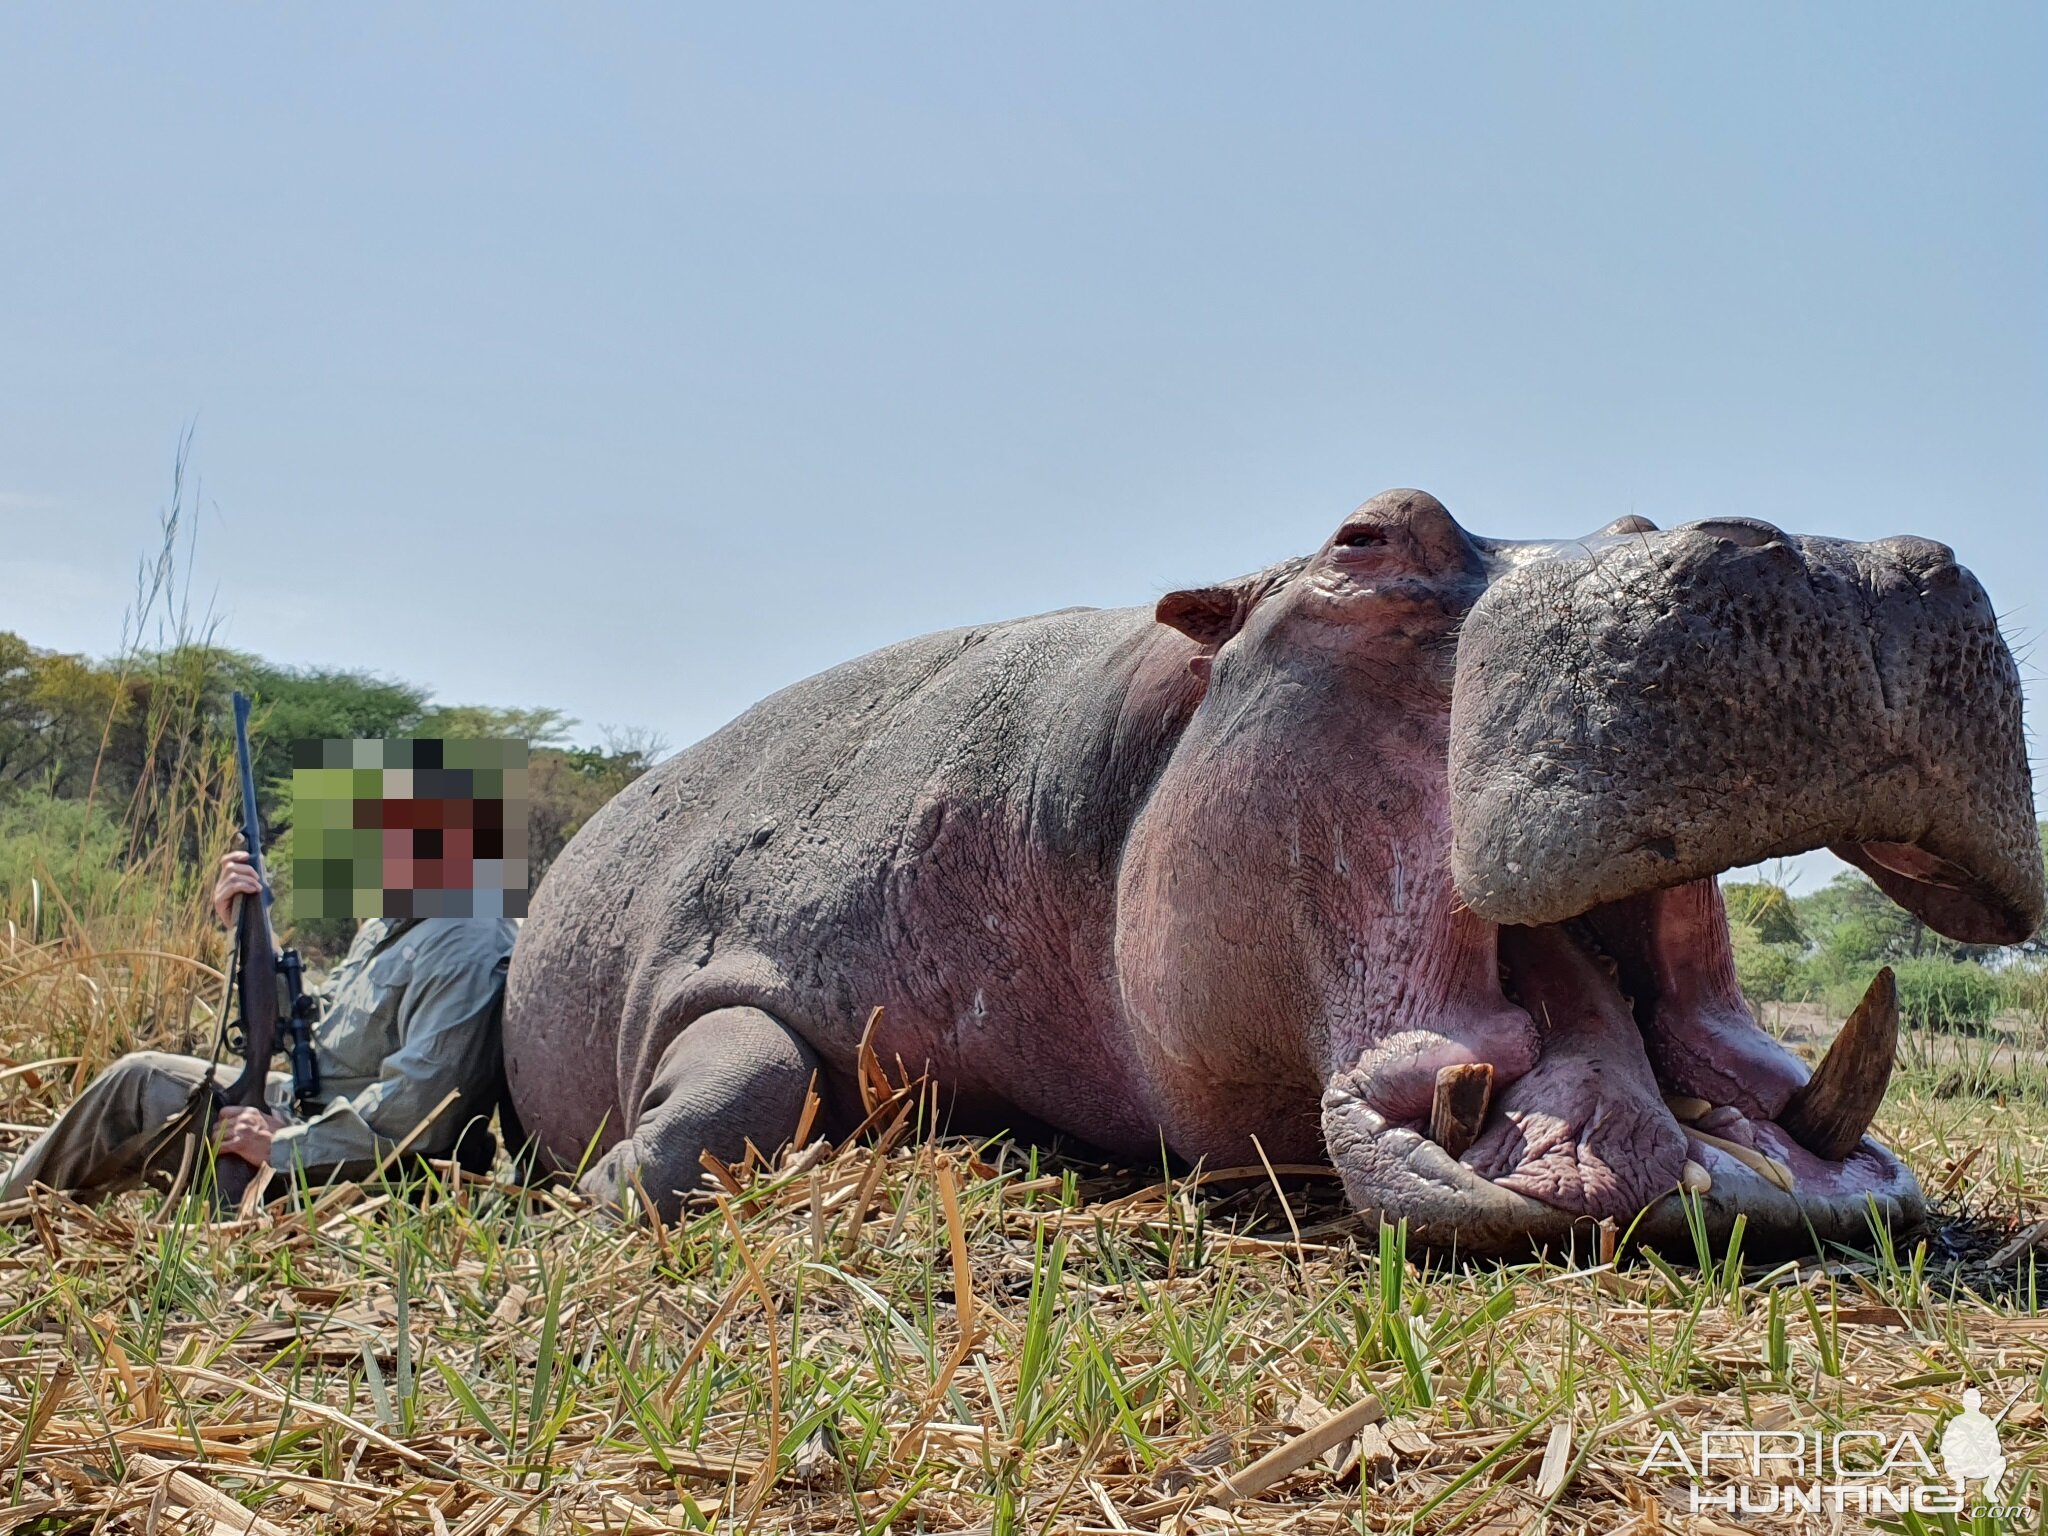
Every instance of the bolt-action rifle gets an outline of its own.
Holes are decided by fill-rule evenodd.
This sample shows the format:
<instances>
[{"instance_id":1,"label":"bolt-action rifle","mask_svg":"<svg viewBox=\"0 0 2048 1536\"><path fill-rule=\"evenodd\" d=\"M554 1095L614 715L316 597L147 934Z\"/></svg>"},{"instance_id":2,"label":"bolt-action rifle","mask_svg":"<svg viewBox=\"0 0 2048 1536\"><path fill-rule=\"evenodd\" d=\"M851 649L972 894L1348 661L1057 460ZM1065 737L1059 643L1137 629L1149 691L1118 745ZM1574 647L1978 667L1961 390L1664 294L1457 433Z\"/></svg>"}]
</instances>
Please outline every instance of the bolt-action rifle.
<instances>
[{"instance_id":1,"label":"bolt-action rifle","mask_svg":"<svg viewBox=\"0 0 2048 1536\"><path fill-rule=\"evenodd\" d=\"M262 858L262 839L248 730L250 700L238 691L233 696L244 845L262 886L259 896L238 898L233 966L238 1019L225 1030L225 1044L243 1059L242 1071L230 1084L216 1090L216 1110L235 1107L265 1108L268 1071L273 1057L282 1050L290 1064L293 1104L304 1113L317 1108L321 1082L312 1044L312 1026L319 1014L319 999L304 991L301 959L294 949L279 949L269 916L272 897ZM238 1157L222 1156L216 1166L217 1187L223 1203L238 1204L256 1170Z\"/></svg>"}]
</instances>

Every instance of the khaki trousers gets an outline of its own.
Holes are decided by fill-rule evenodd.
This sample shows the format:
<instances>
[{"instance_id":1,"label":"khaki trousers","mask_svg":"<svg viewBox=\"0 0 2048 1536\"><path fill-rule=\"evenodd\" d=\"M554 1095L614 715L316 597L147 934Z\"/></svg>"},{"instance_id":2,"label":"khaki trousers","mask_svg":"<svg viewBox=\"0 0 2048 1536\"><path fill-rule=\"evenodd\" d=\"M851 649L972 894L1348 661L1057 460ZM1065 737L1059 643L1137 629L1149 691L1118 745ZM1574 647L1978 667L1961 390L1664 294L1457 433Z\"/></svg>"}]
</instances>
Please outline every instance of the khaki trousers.
<instances>
[{"instance_id":1,"label":"khaki trousers","mask_svg":"<svg viewBox=\"0 0 2048 1536\"><path fill-rule=\"evenodd\" d=\"M154 1173L167 1179L175 1173L185 1149L186 1136L169 1136L151 1157L143 1135L166 1127L187 1108L194 1090L208 1076L209 1064L201 1058L145 1050L123 1056L101 1073L69 1108L13 1163L0 1187L0 1200L18 1199L37 1183L91 1200L142 1184ZM290 1099L290 1076L273 1072L268 1078L268 1099L273 1110ZM237 1068L225 1064L210 1069L223 1087L233 1081ZM125 1144L139 1143L118 1166L106 1166Z\"/></svg>"}]
</instances>

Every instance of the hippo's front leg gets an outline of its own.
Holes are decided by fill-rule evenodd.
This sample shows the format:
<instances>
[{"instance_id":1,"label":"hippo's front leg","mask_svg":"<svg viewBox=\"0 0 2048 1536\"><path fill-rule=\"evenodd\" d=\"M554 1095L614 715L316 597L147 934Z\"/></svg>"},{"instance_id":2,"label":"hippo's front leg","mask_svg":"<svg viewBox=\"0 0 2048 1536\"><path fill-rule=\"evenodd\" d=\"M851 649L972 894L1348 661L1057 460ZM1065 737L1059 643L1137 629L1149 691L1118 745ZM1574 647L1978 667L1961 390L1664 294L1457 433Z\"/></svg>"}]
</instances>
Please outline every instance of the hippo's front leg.
<instances>
[{"instance_id":1,"label":"hippo's front leg","mask_svg":"<svg viewBox=\"0 0 2048 1536\"><path fill-rule=\"evenodd\" d=\"M709 1012L692 1021L667 1045L633 1111L627 1134L579 1181L583 1192L602 1202L633 1207L636 1184L666 1220L677 1217L683 1196L703 1179L702 1155L707 1151L731 1163L743 1158L749 1141L766 1153L782 1147L795 1133L819 1063L815 1053L797 1034L767 1012L752 1007L732 1007Z\"/></svg>"}]
</instances>

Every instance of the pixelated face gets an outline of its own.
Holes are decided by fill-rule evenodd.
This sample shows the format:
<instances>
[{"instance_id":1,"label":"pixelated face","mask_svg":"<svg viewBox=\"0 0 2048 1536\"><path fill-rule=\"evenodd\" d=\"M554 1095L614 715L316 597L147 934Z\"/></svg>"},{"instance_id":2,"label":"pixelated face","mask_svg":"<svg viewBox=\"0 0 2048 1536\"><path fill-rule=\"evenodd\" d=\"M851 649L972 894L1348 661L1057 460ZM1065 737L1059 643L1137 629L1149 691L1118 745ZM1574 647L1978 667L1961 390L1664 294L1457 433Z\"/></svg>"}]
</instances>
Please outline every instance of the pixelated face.
<instances>
[{"instance_id":1,"label":"pixelated face","mask_svg":"<svg viewBox=\"0 0 2048 1536\"><path fill-rule=\"evenodd\" d=\"M523 917L528 895L528 750L526 742L508 739L308 740L293 744L293 916L298 917Z\"/></svg>"}]
</instances>

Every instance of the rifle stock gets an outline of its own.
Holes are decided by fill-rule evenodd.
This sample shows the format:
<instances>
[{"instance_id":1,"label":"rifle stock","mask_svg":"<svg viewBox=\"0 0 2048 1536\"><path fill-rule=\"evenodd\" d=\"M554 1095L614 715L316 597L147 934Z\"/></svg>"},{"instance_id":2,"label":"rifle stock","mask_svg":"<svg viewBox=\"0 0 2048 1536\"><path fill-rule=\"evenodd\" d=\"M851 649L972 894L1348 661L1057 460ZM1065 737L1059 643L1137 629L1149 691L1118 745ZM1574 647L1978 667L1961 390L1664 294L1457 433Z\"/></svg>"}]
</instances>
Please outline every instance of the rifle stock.
<instances>
[{"instance_id":1,"label":"rifle stock","mask_svg":"<svg viewBox=\"0 0 2048 1536\"><path fill-rule=\"evenodd\" d=\"M266 1108L268 1068L277 1045L278 1018L276 949L261 898L246 896L237 902L236 943L238 953L236 991L241 1023L239 1049L244 1060L240 1073L231 1083L217 1091L217 1110L238 1107ZM238 1205L257 1169L238 1157L222 1155L216 1161L216 1180L223 1204Z\"/></svg>"}]
</instances>

